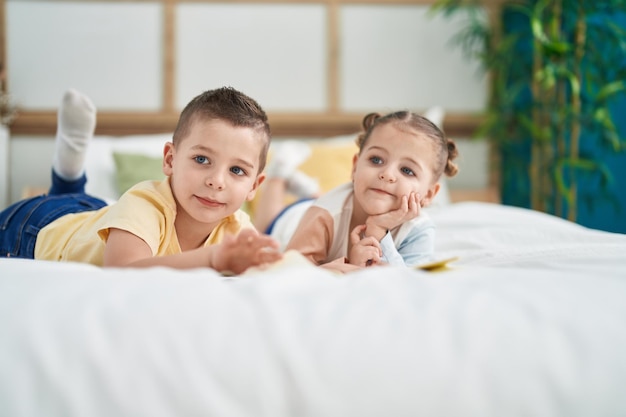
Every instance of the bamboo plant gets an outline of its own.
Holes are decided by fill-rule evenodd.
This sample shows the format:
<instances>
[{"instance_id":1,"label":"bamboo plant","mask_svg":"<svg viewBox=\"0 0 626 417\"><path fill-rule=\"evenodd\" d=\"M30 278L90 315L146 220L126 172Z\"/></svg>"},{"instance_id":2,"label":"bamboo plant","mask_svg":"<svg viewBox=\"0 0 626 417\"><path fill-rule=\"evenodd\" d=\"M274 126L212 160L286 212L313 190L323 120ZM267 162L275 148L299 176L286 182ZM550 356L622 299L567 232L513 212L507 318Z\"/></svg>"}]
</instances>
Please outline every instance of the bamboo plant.
<instances>
[{"instance_id":1,"label":"bamboo plant","mask_svg":"<svg viewBox=\"0 0 626 417\"><path fill-rule=\"evenodd\" d=\"M448 15L464 13L467 23L455 37L456 43L473 59L478 59L489 78L491 88L484 121L476 135L490 139L499 153L508 155L500 172L501 187L506 187L518 180L514 172L516 168L524 167L526 182L526 201L517 203L576 221L579 201L586 200L579 195L579 185L583 178L592 178L600 187L594 191L610 196L609 187L613 180L611 173L596 149L611 152L626 151L626 144L619 135L610 108L613 99L626 93L626 33L613 17L626 12L626 2L622 0L503 0L498 2L483 0L439 0L432 6L433 13Z\"/></svg>"}]
</instances>

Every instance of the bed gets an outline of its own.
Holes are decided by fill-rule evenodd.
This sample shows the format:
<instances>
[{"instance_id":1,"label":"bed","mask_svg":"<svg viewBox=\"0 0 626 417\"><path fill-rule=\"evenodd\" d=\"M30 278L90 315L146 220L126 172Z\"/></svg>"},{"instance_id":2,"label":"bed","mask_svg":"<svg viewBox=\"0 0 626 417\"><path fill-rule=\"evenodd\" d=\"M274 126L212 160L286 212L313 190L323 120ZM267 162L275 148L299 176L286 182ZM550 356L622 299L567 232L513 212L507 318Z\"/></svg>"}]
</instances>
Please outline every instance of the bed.
<instances>
[{"instance_id":1,"label":"bed","mask_svg":"<svg viewBox=\"0 0 626 417\"><path fill-rule=\"evenodd\" d=\"M497 416L626 416L626 235L595 231L539 212L489 203L441 201L429 210L438 228L436 250L441 258L458 257L446 267L431 271L383 266L340 275L308 264L292 252L283 261L265 270L253 269L237 277L225 277L209 269L182 271L160 268L138 270L106 269L80 264L0 258L0 416L179 416L321 416L325 417L410 416L480 417Z\"/></svg>"}]
</instances>

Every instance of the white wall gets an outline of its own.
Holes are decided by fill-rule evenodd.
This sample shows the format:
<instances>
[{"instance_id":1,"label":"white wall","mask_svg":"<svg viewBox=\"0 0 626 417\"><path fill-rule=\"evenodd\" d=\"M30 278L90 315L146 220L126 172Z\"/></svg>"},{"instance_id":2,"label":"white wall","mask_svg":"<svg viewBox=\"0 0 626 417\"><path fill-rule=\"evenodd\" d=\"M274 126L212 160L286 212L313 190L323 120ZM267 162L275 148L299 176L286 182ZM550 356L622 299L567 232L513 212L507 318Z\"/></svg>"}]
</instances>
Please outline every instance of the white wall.
<instances>
[{"instance_id":1,"label":"white wall","mask_svg":"<svg viewBox=\"0 0 626 417\"><path fill-rule=\"evenodd\" d=\"M7 127L0 125L0 209L8 205L9 199L10 198L9 191L10 182L8 181L9 175L9 131Z\"/></svg>"},{"instance_id":2,"label":"white wall","mask_svg":"<svg viewBox=\"0 0 626 417\"><path fill-rule=\"evenodd\" d=\"M64 91L69 87L74 87L88 94L102 110L157 110L161 107L162 87L162 5L155 3L122 3L7 0L6 5L6 28L8 88L20 107L30 110L44 110L55 109Z\"/></svg>"},{"instance_id":3,"label":"white wall","mask_svg":"<svg viewBox=\"0 0 626 417\"><path fill-rule=\"evenodd\" d=\"M6 27L8 87L20 106L30 110L55 109L63 91L72 86L88 94L101 110L154 110L160 108L163 95L163 5L159 2L90 2L50 0L42 1L6 0ZM323 111L328 109L327 34L328 17L324 4L306 3L281 4L211 3L179 3L175 10L175 98L179 109L202 90L221 85L232 85L254 97L269 111ZM440 104L450 111L480 111L484 106L486 98L485 78L478 76L477 67L469 63L458 48L450 47L459 20L430 17L427 5L369 5L348 4L340 6L338 44L340 110L361 112L373 109L406 107L418 110Z\"/></svg>"}]
</instances>

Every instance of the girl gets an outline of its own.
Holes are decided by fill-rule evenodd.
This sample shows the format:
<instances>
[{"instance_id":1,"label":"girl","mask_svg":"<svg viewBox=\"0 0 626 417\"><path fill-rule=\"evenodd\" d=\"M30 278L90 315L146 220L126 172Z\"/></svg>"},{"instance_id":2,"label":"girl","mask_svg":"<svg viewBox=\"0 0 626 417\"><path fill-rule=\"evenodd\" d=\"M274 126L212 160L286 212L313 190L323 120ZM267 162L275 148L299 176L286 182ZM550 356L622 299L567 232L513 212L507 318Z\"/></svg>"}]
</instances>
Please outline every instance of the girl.
<instances>
[{"instance_id":1,"label":"girl","mask_svg":"<svg viewBox=\"0 0 626 417\"><path fill-rule=\"evenodd\" d=\"M455 144L437 126L424 117L408 111L398 111L384 116L374 113L366 115L363 121L363 132L356 138L360 150L353 158L352 182L335 188L317 199L296 203L284 210L272 224L268 234L288 242L286 249L297 250L316 265L344 272L368 266L385 264L413 266L430 259L434 251L435 225L423 210L437 194L440 188L439 181L442 175L453 176L459 171L453 160L459 155Z\"/></svg>"}]
</instances>

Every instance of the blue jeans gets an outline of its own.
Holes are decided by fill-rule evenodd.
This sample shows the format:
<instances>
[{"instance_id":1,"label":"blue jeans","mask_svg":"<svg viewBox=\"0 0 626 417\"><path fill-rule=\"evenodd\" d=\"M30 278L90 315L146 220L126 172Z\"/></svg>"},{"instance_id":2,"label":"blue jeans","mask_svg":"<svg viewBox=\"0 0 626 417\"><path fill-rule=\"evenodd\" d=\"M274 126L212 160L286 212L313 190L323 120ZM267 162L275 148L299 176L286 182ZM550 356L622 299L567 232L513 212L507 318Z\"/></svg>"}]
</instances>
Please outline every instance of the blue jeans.
<instances>
[{"instance_id":1,"label":"blue jeans","mask_svg":"<svg viewBox=\"0 0 626 417\"><path fill-rule=\"evenodd\" d=\"M289 204L280 211L267 227L264 233L270 235L275 227L276 223L281 216L292 207L298 204L303 202L312 200L312 198L302 198Z\"/></svg>"},{"instance_id":2,"label":"blue jeans","mask_svg":"<svg viewBox=\"0 0 626 417\"><path fill-rule=\"evenodd\" d=\"M96 210L106 206L106 202L86 194L84 188L86 181L85 175L74 181L68 181L61 178L52 170L52 184L48 194L22 200L8 207L0 213L0 257L13 257L33 259L37 235L41 229L55 220L67 214Z\"/></svg>"}]
</instances>

